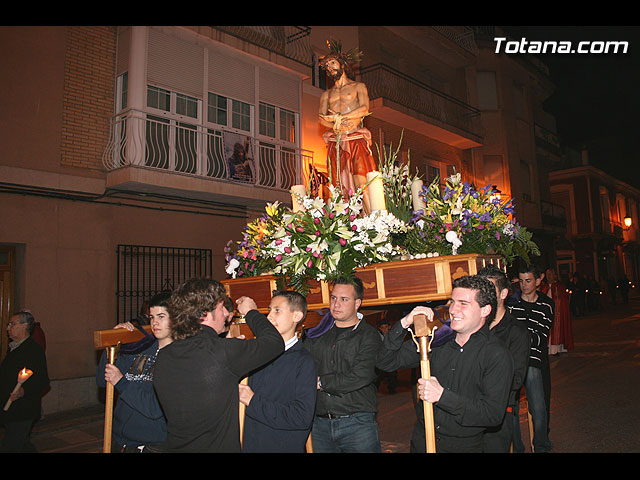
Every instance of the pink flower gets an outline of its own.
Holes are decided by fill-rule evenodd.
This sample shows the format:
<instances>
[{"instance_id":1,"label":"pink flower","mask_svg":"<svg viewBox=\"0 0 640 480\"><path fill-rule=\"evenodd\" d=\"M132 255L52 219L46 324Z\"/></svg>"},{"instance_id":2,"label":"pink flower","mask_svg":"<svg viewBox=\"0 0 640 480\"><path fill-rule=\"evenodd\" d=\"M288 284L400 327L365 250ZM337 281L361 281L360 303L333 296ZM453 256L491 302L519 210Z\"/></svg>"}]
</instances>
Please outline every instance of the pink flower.
<instances>
[{"instance_id":1,"label":"pink flower","mask_svg":"<svg viewBox=\"0 0 640 480\"><path fill-rule=\"evenodd\" d=\"M296 232L297 231L301 233L305 232L304 231L304 228L301 226L300 226L296 228Z\"/></svg>"},{"instance_id":2,"label":"pink flower","mask_svg":"<svg viewBox=\"0 0 640 480\"><path fill-rule=\"evenodd\" d=\"M284 250L287 253L291 253L292 251L293 250L289 247L285 247Z\"/></svg>"},{"instance_id":3,"label":"pink flower","mask_svg":"<svg viewBox=\"0 0 640 480\"><path fill-rule=\"evenodd\" d=\"M320 231L316 231L315 234L316 236L320 236L321 234L321 232Z\"/></svg>"},{"instance_id":4,"label":"pink flower","mask_svg":"<svg viewBox=\"0 0 640 480\"><path fill-rule=\"evenodd\" d=\"M275 243L277 244L275 245L279 245L283 242L282 241L281 239L277 239Z\"/></svg>"},{"instance_id":5,"label":"pink flower","mask_svg":"<svg viewBox=\"0 0 640 480\"><path fill-rule=\"evenodd\" d=\"M346 241L345 239L341 238L339 238L339 242L341 246L345 246L347 242Z\"/></svg>"},{"instance_id":6,"label":"pink flower","mask_svg":"<svg viewBox=\"0 0 640 480\"><path fill-rule=\"evenodd\" d=\"M313 261L311 260L310 259L307 263L307 267L310 268L314 267L313 266Z\"/></svg>"},{"instance_id":7,"label":"pink flower","mask_svg":"<svg viewBox=\"0 0 640 480\"><path fill-rule=\"evenodd\" d=\"M276 262L280 262L282 260L282 256L281 254L277 254L275 258Z\"/></svg>"},{"instance_id":8,"label":"pink flower","mask_svg":"<svg viewBox=\"0 0 640 480\"><path fill-rule=\"evenodd\" d=\"M314 222L316 225L320 224L320 219L316 217L314 218Z\"/></svg>"},{"instance_id":9,"label":"pink flower","mask_svg":"<svg viewBox=\"0 0 640 480\"><path fill-rule=\"evenodd\" d=\"M351 225L353 226L351 227L353 231L357 231L357 225L353 224L355 225Z\"/></svg>"}]
</instances>

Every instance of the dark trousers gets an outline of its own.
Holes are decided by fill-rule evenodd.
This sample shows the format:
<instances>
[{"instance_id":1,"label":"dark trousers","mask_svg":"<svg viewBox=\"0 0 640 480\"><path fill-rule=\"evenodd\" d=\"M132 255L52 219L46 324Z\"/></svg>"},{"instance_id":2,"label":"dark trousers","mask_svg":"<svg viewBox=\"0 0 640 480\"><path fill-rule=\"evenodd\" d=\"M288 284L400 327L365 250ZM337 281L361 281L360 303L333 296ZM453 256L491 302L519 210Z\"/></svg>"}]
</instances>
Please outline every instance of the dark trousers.
<instances>
[{"instance_id":1,"label":"dark trousers","mask_svg":"<svg viewBox=\"0 0 640 480\"><path fill-rule=\"evenodd\" d=\"M33 419L11 422L5 424L5 434L0 448L0 452L5 453L36 453L37 451L35 447L30 440L30 435L32 426L35 420Z\"/></svg>"}]
</instances>

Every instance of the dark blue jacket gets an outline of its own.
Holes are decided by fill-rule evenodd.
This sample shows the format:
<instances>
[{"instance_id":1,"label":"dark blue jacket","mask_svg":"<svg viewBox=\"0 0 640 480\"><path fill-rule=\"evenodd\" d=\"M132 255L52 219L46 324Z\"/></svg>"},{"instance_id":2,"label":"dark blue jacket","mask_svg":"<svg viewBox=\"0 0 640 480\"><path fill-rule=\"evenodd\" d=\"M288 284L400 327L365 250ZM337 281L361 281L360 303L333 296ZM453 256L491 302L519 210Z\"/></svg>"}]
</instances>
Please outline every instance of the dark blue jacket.
<instances>
[{"instance_id":1,"label":"dark blue jacket","mask_svg":"<svg viewBox=\"0 0 640 480\"><path fill-rule=\"evenodd\" d=\"M153 387L153 373L158 347L158 343L156 339L150 346L137 353L118 353L115 364L124 376L114 385L117 392L117 400L113 415L113 440L120 446L126 445L135 447L141 445L148 445L162 442L166 436L166 422ZM106 382L104 376L106 360L106 356L104 352L97 368L96 379L99 387L106 387Z\"/></svg>"},{"instance_id":2,"label":"dark blue jacket","mask_svg":"<svg viewBox=\"0 0 640 480\"><path fill-rule=\"evenodd\" d=\"M310 432L314 417L317 387L317 378L315 364L310 354L304 347L300 340L273 361L250 375L248 384L255 393L246 410L243 439L243 452L253 452L304 453L306 441Z\"/></svg>"}]
</instances>

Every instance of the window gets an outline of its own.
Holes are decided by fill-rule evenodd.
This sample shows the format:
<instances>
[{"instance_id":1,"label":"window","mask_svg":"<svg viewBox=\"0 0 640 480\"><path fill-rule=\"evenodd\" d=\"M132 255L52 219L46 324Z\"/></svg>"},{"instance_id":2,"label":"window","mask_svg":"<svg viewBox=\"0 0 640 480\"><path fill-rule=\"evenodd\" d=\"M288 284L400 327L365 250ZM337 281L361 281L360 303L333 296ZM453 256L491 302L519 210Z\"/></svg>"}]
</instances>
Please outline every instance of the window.
<instances>
[{"instance_id":1,"label":"window","mask_svg":"<svg viewBox=\"0 0 640 480\"><path fill-rule=\"evenodd\" d=\"M150 107L165 111L170 111L170 104L171 92L157 87L152 86L148 86L147 93L147 105Z\"/></svg>"},{"instance_id":2,"label":"window","mask_svg":"<svg viewBox=\"0 0 640 480\"><path fill-rule=\"evenodd\" d=\"M184 95L176 94L176 113L189 117L198 119L198 106L199 102L198 99Z\"/></svg>"},{"instance_id":3,"label":"window","mask_svg":"<svg viewBox=\"0 0 640 480\"><path fill-rule=\"evenodd\" d=\"M121 111L127 107L128 85L128 72L125 73L117 77L116 84L116 103L117 101L116 110Z\"/></svg>"},{"instance_id":4,"label":"window","mask_svg":"<svg viewBox=\"0 0 640 480\"><path fill-rule=\"evenodd\" d=\"M228 113L227 108L227 98L217 94L209 93L208 96L208 121L215 124L222 125L227 125L227 117Z\"/></svg>"},{"instance_id":5,"label":"window","mask_svg":"<svg viewBox=\"0 0 640 480\"><path fill-rule=\"evenodd\" d=\"M168 114L162 116L148 114L146 124L146 143L145 164L149 166L187 173L198 173L198 129L197 122L200 117L201 101L197 98L157 87L148 84L147 91L147 106L151 109L155 109ZM189 122L190 118L196 122Z\"/></svg>"},{"instance_id":6,"label":"window","mask_svg":"<svg viewBox=\"0 0 640 480\"><path fill-rule=\"evenodd\" d=\"M249 104L235 100L232 100L232 127L238 129L249 132L251 129L251 108Z\"/></svg>"},{"instance_id":7,"label":"window","mask_svg":"<svg viewBox=\"0 0 640 480\"><path fill-rule=\"evenodd\" d=\"M252 132L252 108L250 104L238 100L230 99L221 95L208 92L208 111L207 120L211 123L223 126L231 126L232 128L248 132ZM229 110L229 104L231 104L231 110Z\"/></svg>"},{"instance_id":8,"label":"window","mask_svg":"<svg viewBox=\"0 0 640 480\"><path fill-rule=\"evenodd\" d=\"M118 323L131 320L137 317L144 302L150 300L154 295L163 291L172 290L186 280L195 276L205 277L210 276L212 271L212 249L206 249L171 247L161 247L137 245L120 245L116 248L117 276L116 280L117 318Z\"/></svg>"},{"instance_id":9,"label":"window","mask_svg":"<svg viewBox=\"0 0 640 480\"><path fill-rule=\"evenodd\" d=\"M295 112L264 103L260 103L259 108L259 134L270 138L279 140L291 144L295 144L296 140L296 131L297 115Z\"/></svg>"},{"instance_id":10,"label":"window","mask_svg":"<svg viewBox=\"0 0 640 480\"><path fill-rule=\"evenodd\" d=\"M426 185L431 185L431 184L435 179L440 177L440 169L437 167L431 165L427 165L426 170Z\"/></svg>"},{"instance_id":11,"label":"window","mask_svg":"<svg viewBox=\"0 0 640 480\"><path fill-rule=\"evenodd\" d=\"M286 141L290 143L295 143L295 129L296 125L294 112L288 111L289 110L280 109L280 139Z\"/></svg>"},{"instance_id":12,"label":"window","mask_svg":"<svg viewBox=\"0 0 640 480\"><path fill-rule=\"evenodd\" d=\"M259 108L259 133L265 136L275 138L276 135L275 122L276 111L274 106L263 103L260 103Z\"/></svg>"}]
</instances>

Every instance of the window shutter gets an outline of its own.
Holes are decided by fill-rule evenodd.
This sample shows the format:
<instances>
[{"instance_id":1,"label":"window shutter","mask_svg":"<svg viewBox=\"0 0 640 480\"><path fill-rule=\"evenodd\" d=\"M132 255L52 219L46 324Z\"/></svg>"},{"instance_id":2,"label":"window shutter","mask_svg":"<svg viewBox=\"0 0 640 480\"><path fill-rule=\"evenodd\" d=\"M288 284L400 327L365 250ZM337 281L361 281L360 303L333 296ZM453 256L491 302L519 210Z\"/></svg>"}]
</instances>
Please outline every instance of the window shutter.
<instances>
[{"instance_id":1,"label":"window shutter","mask_svg":"<svg viewBox=\"0 0 640 480\"><path fill-rule=\"evenodd\" d=\"M218 94L252 104L255 104L255 69L254 65L243 61L236 57L223 54L215 50L209 49L208 72L208 81L209 91Z\"/></svg>"},{"instance_id":2,"label":"window shutter","mask_svg":"<svg viewBox=\"0 0 640 480\"><path fill-rule=\"evenodd\" d=\"M129 54L131 42L131 31L130 27L118 27L118 41L117 52L116 75L118 76L128 71L129 65Z\"/></svg>"},{"instance_id":3,"label":"window shutter","mask_svg":"<svg viewBox=\"0 0 640 480\"><path fill-rule=\"evenodd\" d=\"M260 69L260 101L267 103L297 112L299 111L299 83L291 77L287 76L265 69Z\"/></svg>"},{"instance_id":4,"label":"window shutter","mask_svg":"<svg viewBox=\"0 0 640 480\"><path fill-rule=\"evenodd\" d=\"M174 91L201 98L203 97L204 57L204 51L202 47L166 34L154 28L149 28L148 47L148 62L147 78L149 83Z\"/></svg>"}]
</instances>

